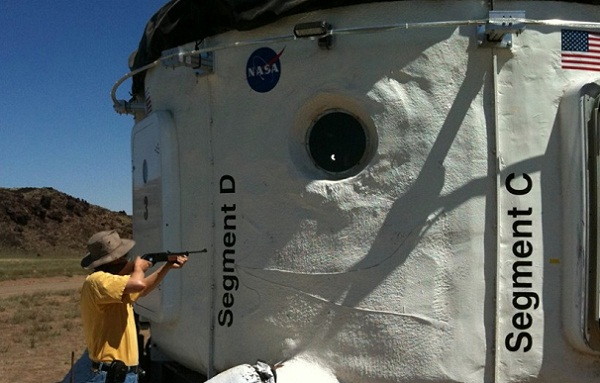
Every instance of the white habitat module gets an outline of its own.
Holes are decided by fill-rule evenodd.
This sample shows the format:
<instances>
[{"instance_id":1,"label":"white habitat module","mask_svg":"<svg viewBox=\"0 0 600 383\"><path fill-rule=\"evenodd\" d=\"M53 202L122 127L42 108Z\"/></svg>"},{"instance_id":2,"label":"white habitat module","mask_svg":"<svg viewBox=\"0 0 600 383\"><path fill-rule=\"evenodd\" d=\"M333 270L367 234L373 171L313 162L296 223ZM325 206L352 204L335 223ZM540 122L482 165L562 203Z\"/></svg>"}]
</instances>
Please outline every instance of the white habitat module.
<instances>
[{"instance_id":1,"label":"white habitat module","mask_svg":"<svg viewBox=\"0 0 600 383\"><path fill-rule=\"evenodd\" d=\"M153 342L163 355L208 376L247 362L284 363L277 371L277 382L500 382L600 382L600 269L598 247L600 56L600 6L589 2L541 1L493 1L493 11L488 1L399 1L358 4L291 15L248 31L226 31L163 53L163 57L145 68L144 98L138 104L115 100L119 108L137 115L132 135L134 230L138 253L208 248L208 253L191 255L185 268L169 273L159 289L137 303L136 311L150 321Z\"/></svg>"}]
</instances>

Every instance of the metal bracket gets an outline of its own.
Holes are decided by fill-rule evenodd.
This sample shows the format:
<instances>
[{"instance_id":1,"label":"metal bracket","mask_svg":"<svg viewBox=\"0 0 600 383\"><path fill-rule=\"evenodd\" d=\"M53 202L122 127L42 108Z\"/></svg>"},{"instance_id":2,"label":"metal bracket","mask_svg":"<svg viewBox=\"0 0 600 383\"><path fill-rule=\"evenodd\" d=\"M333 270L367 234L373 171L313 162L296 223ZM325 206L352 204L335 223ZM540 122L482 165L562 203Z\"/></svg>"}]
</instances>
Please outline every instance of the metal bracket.
<instances>
[{"instance_id":1,"label":"metal bracket","mask_svg":"<svg viewBox=\"0 0 600 383\"><path fill-rule=\"evenodd\" d=\"M478 25L477 30L478 43L480 47L484 47L511 48L513 43L512 38L514 34L518 35L525 30L524 18L525 20L525 11L490 11L487 24Z\"/></svg>"},{"instance_id":2,"label":"metal bracket","mask_svg":"<svg viewBox=\"0 0 600 383\"><path fill-rule=\"evenodd\" d=\"M140 102L135 102L123 100L117 100L113 106L114 110L119 114L130 114L134 115L137 112L142 112L146 110L145 104Z\"/></svg>"},{"instance_id":3,"label":"metal bracket","mask_svg":"<svg viewBox=\"0 0 600 383\"><path fill-rule=\"evenodd\" d=\"M183 66L192 68L197 76L203 76L214 72L214 52L197 53L193 54L189 51L185 51L182 47L177 47L162 52L162 57L161 62L166 67L174 68Z\"/></svg>"},{"instance_id":4,"label":"metal bracket","mask_svg":"<svg viewBox=\"0 0 600 383\"><path fill-rule=\"evenodd\" d=\"M332 25L325 21L316 21L314 22L306 22L295 25L293 31L295 38L301 38L318 39L318 46L322 49L330 50L333 44Z\"/></svg>"}]
</instances>

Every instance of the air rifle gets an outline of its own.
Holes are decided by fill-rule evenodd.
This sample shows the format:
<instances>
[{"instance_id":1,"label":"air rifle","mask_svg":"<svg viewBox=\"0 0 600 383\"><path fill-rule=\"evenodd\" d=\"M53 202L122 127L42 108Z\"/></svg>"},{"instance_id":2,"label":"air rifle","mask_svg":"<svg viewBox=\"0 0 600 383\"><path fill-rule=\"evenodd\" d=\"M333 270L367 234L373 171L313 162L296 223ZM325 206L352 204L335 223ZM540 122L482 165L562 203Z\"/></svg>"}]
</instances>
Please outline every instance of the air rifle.
<instances>
[{"instance_id":1,"label":"air rifle","mask_svg":"<svg viewBox=\"0 0 600 383\"><path fill-rule=\"evenodd\" d=\"M141 258L148 261L152 263L153 267L157 262L176 262L178 256L183 256L188 257L190 254L203 253L207 252L206 248L201 250L192 251L170 252L171 251L152 253L148 253L141 256Z\"/></svg>"}]
</instances>

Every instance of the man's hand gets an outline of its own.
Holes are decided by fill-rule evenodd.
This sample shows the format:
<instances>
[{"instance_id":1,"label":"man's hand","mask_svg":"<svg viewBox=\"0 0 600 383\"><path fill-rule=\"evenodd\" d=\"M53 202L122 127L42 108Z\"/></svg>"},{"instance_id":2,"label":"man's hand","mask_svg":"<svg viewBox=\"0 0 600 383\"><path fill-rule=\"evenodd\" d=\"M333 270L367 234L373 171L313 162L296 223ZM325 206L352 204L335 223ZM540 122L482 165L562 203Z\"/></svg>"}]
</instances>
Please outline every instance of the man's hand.
<instances>
[{"instance_id":1,"label":"man's hand","mask_svg":"<svg viewBox=\"0 0 600 383\"><path fill-rule=\"evenodd\" d=\"M136 257L136 259L134 261L134 270L137 269L142 271L143 272L147 271L153 265L152 262L149 261L141 258L142 257Z\"/></svg>"},{"instance_id":2,"label":"man's hand","mask_svg":"<svg viewBox=\"0 0 600 383\"><path fill-rule=\"evenodd\" d=\"M168 257L167 266L171 268L177 269L183 267L183 265L187 262L188 258L186 256L177 254L170 254Z\"/></svg>"}]
</instances>

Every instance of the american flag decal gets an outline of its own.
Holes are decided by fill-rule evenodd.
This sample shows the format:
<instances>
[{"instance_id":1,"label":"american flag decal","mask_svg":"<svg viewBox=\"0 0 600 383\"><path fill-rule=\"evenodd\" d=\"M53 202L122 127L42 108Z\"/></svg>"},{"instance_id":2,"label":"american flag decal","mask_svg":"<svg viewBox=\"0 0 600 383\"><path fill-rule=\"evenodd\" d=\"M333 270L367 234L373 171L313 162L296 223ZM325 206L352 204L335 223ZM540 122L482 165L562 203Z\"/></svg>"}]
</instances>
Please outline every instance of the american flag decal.
<instances>
[{"instance_id":1,"label":"american flag decal","mask_svg":"<svg viewBox=\"0 0 600 383\"><path fill-rule=\"evenodd\" d=\"M593 71L600 71L600 34L576 30L561 30L561 67L564 69L571 69Z\"/></svg>"}]
</instances>

